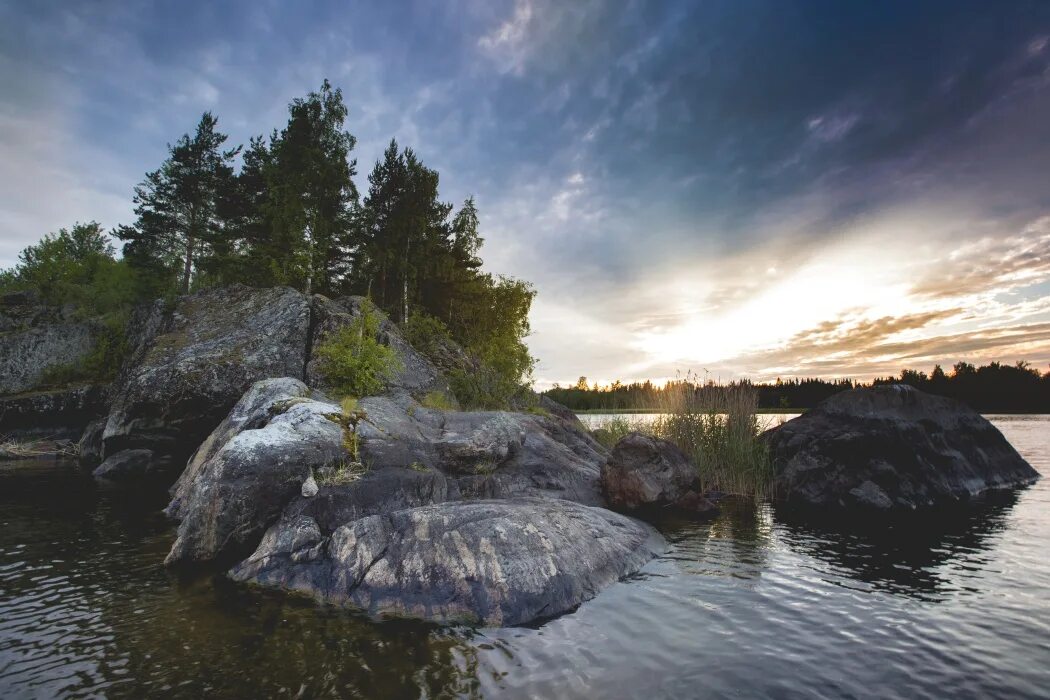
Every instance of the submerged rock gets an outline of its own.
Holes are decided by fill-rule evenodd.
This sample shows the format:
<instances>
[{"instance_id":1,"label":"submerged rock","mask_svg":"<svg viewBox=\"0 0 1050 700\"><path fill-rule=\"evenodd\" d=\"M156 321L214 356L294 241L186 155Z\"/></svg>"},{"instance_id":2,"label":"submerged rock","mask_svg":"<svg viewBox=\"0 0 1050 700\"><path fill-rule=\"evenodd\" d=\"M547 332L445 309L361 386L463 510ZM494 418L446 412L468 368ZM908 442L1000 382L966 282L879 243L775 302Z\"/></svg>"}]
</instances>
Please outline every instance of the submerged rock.
<instances>
[{"instance_id":1,"label":"submerged rock","mask_svg":"<svg viewBox=\"0 0 1050 700\"><path fill-rule=\"evenodd\" d=\"M847 391L831 397L812 410L766 433L775 467L774 497L787 504L829 508L909 509L941 503L964 500L988 490L1008 488L1033 482L1039 476L989 421L958 401L925 393L903 384Z\"/></svg>"},{"instance_id":2,"label":"submerged rock","mask_svg":"<svg viewBox=\"0 0 1050 700\"><path fill-rule=\"evenodd\" d=\"M371 516L349 522L326 536L313 518L305 515L288 519L270 530L254 554L231 571L231 578L273 588L301 592L330 603L358 607L373 615L412 616L440 622L465 621L491 626L524 624L570 611L608 585L643 566L662 546L660 537L646 525L611 512L558 499L519 499L444 503Z\"/></svg>"},{"instance_id":3,"label":"submerged rock","mask_svg":"<svg viewBox=\"0 0 1050 700\"><path fill-rule=\"evenodd\" d=\"M718 508L700 493L701 486L698 469L676 445L662 439L635 432L625 436L617 443L602 470L602 487L611 507L629 510L648 507L670 507L700 513L716 513Z\"/></svg>"},{"instance_id":4,"label":"submerged rock","mask_svg":"<svg viewBox=\"0 0 1050 700\"><path fill-rule=\"evenodd\" d=\"M218 428L216 436L199 455L202 459L185 472L187 476L176 485L168 514L181 520L177 538L166 560L168 564L207 560L253 548L266 528L278 518L285 506L302 493L302 486L314 470L342 465L351 459L339 407L332 403L305 397L306 386L296 380L280 379L256 384L232 411L231 419Z\"/></svg>"},{"instance_id":5,"label":"submerged rock","mask_svg":"<svg viewBox=\"0 0 1050 700\"><path fill-rule=\"evenodd\" d=\"M158 461L177 471L192 452L255 381L271 377L302 376L306 360L311 308L307 297L289 288L256 289L235 285L227 288L211 289L179 299L172 310L158 302L142 311L130 325L132 355L115 388L114 399L103 437L103 451L106 458L122 450L144 448L155 451Z\"/></svg>"}]
</instances>

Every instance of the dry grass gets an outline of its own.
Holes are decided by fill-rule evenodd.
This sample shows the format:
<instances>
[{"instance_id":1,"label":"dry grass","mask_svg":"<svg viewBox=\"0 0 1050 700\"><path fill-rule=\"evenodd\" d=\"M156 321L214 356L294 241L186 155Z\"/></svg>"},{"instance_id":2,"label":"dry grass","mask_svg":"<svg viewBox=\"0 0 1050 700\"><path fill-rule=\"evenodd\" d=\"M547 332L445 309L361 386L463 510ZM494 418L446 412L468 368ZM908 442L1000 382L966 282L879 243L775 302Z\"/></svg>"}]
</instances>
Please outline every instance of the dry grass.
<instances>
[{"instance_id":1,"label":"dry grass","mask_svg":"<svg viewBox=\"0 0 1050 700\"><path fill-rule=\"evenodd\" d=\"M5 438L0 441L0 459L27 459L57 456L75 458L80 454L77 444L67 441L58 441L47 438L32 440L18 440Z\"/></svg>"},{"instance_id":2,"label":"dry grass","mask_svg":"<svg viewBox=\"0 0 1050 700\"><path fill-rule=\"evenodd\" d=\"M772 466L765 446L758 438L763 428L758 418L758 391L750 384L732 384L698 383L691 374L684 379L671 383L660 408L661 413L649 427L652 433L676 444L694 460L700 472L704 489L759 498L769 495L772 479Z\"/></svg>"}]
</instances>

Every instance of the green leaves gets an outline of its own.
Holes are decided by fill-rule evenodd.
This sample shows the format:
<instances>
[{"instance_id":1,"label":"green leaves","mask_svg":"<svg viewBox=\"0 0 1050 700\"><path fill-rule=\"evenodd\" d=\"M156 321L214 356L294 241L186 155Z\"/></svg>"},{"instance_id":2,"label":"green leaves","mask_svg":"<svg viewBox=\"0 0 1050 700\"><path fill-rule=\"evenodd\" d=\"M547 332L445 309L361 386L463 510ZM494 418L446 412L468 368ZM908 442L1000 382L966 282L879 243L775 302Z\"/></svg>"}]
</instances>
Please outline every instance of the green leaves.
<instances>
[{"instance_id":1,"label":"green leaves","mask_svg":"<svg viewBox=\"0 0 1050 700\"><path fill-rule=\"evenodd\" d=\"M328 384L338 393L344 396L362 397L381 393L387 383L401 368L401 363L393 350L378 341L380 316L366 303L361 309L361 313L354 321L331 334L315 348L315 355L320 361L320 369Z\"/></svg>"}]
</instances>

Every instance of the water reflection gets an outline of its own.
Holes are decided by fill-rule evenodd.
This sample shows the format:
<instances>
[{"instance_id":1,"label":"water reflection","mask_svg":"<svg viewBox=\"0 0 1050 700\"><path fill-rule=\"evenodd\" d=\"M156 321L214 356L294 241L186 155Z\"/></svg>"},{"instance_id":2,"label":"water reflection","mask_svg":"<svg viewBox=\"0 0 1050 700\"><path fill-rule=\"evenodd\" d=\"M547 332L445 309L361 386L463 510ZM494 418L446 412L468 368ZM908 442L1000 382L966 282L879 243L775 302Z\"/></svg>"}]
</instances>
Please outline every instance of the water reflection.
<instances>
[{"instance_id":1,"label":"water reflection","mask_svg":"<svg viewBox=\"0 0 1050 700\"><path fill-rule=\"evenodd\" d=\"M677 561L682 570L690 574L725 576L747 579L757 579L766 568L770 542L773 536L773 519L768 505L756 503L751 499L726 498L719 503L721 514L710 520L686 519L670 515L654 523L673 546L667 558Z\"/></svg>"},{"instance_id":2,"label":"water reflection","mask_svg":"<svg viewBox=\"0 0 1050 700\"><path fill-rule=\"evenodd\" d=\"M69 471L68 465L26 463L21 470L6 469L0 476L0 695L39 697L99 695L143 697L153 693L221 697L287 696L390 697L480 697L478 653L469 630L445 629L412 621L373 622L354 614L237 586L215 571L175 577L160 564L173 539L170 524L157 512L165 494L101 488Z\"/></svg>"},{"instance_id":3,"label":"water reflection","mask_svg":"<svg viewBox=\"0 0 1050 700\"><path fill-rule=\"evenodd\" d=\"M1007 519L1023 490L993 494L974 502L930 512L918 512L878 518L818 516L781 507L774 509L776 522L783 527L783 540L796 552L829 563L837 570L876 589L933 601L943 600L948 594L975 590L967 583L989 562L988 552L1006 525Z\"/></svg>"}]
</instances>

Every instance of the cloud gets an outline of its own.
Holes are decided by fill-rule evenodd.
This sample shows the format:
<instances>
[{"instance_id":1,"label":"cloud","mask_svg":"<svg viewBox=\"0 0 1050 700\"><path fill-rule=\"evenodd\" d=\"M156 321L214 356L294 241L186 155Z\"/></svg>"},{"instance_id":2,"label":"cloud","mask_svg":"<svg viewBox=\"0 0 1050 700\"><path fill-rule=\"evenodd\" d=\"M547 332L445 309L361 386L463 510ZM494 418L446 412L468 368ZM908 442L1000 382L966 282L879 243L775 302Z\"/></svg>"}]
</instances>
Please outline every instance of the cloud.
<instances>
[{"instance_id":1,"label":"cloud","mask_svg":"<svg viewBox=\"0 0 1050 700\"><path fill-rule=\"evenodd\" d=\"M914 286L913 293L920 296L939 298L988 292L1002 293L1050 279L1050 215L1029 223L1020 234L1001 238L985 237L973 242L964 242L942 258L934 261L931 265L933 272Z\"/></svg>"},{"instance_id":2,"label":"cloud","mask_svg":"<svg viewBox=\"0 0 1050 700\"><path fill-rule=\"evenodd\" d=\"M534 9L531 0L516 0L512 16L494 29L478 39L478 46L494 60L500 71L521 74L528 56L528 32L533 20Z\"/></svg>"}]
</instances>

